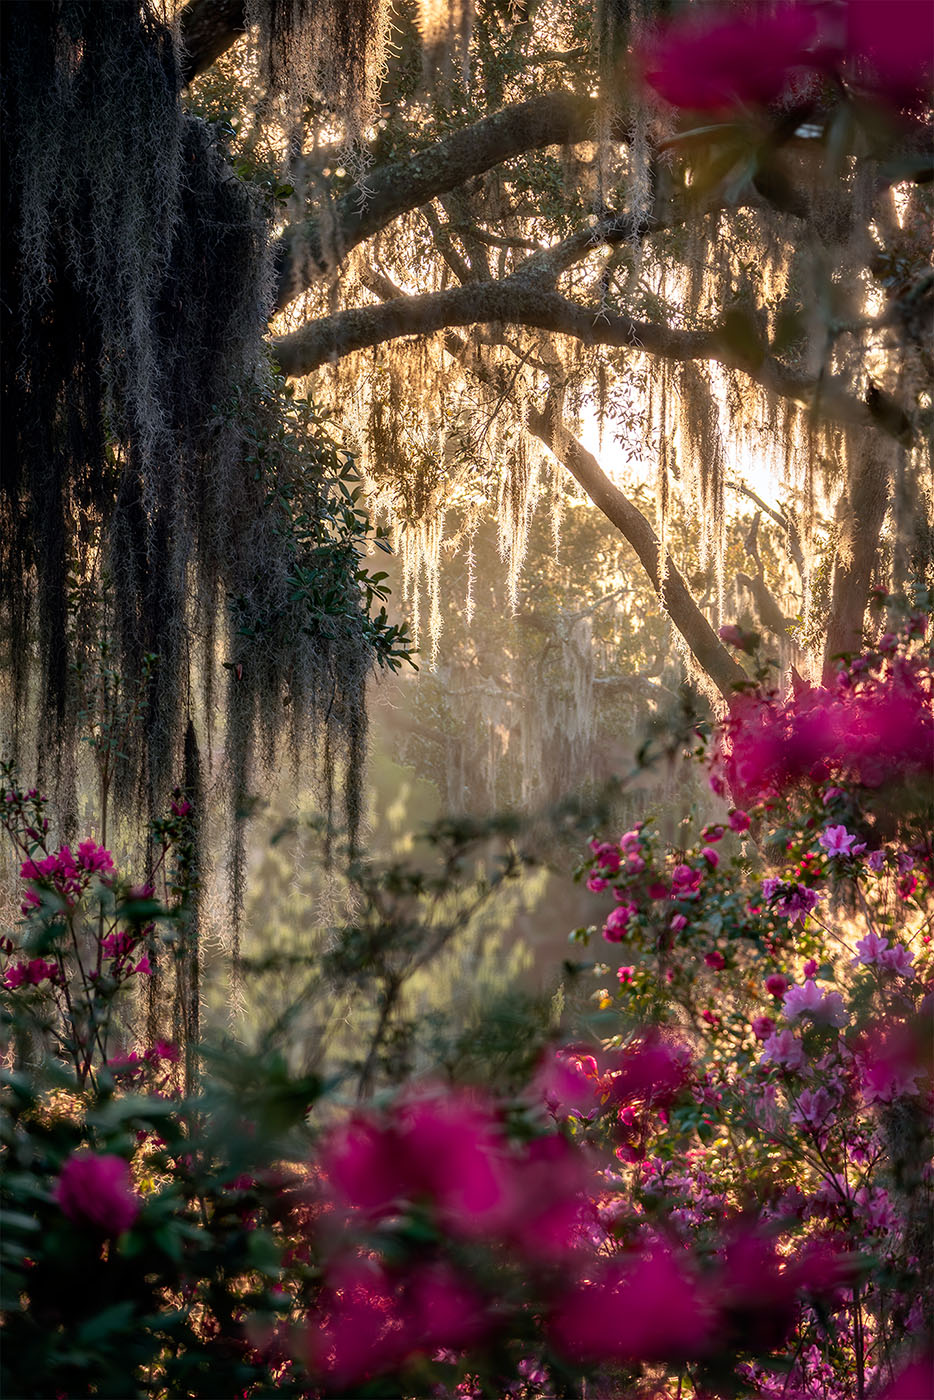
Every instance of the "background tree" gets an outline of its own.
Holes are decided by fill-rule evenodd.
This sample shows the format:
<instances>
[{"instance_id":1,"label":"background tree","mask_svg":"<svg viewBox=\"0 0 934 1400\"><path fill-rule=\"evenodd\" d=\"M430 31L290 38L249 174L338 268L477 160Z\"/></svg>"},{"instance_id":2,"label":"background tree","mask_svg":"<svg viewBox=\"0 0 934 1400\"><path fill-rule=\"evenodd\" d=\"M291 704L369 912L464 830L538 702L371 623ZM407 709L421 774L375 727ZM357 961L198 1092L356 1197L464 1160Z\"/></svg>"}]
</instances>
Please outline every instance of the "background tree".
<instances>
[{"instance_id":1,"label":"background tree","mask_svg":"<svg viewBox=\"0 0 934 1400\"><path fill-rule=\"evenodd\" d=\"M555 462L572 475L632 546L701 672L726 696L745 673L716 637L724 596L725 492L757 460L784 470L787 508L771 511L794 571L802 632L830 659L857 644L873 572L889 566L898 585L931 565L926 478L930 460L929 110L920 96L927 66L925 4L884 5L840 3L830 30L819 6L732 8L722 22L686 8L602 3L594 15L571 3L419 7L304 0L299 4L194 0L173 16L152 3L63 4L13 6L6 39L6 397L5 575L14 734L25 732L30 646L37 645L43 752L70 753L83 701L71 669L103 627L110 667L129 678L158 656L132 753L146 756L122 767L152 796L178 771L193 685L212 714L216 661L227 662L225 746L237 803L246 800L258 732L269 756L285 719L297 741L322 721L323 767L340 739L356 772L362 743L362 684L371 656L396 644L364 621L351 560L360 529L322 504L320 480L298 482L319 423L285 415L281 395L262 388L262 328L273 309L271 350L284 373L340 407L340 425L405 533L406 567L436 573L443 511L461 481L495 490L513 598L536 494ZM656 494L654 521L581 439L596 416ZM676 494L699 519L698 579L711 581L706 609L669 546L669 502ZM760 572L746 575L760 621L783 619ZM92 626L78 604L109 579L111 604ZM343 584L316 566L323 548L350 565ZM685 55L701 53L704 73L692 80ZM329 544L301 533L325 519Z\"/></svg>"}]
</instances>

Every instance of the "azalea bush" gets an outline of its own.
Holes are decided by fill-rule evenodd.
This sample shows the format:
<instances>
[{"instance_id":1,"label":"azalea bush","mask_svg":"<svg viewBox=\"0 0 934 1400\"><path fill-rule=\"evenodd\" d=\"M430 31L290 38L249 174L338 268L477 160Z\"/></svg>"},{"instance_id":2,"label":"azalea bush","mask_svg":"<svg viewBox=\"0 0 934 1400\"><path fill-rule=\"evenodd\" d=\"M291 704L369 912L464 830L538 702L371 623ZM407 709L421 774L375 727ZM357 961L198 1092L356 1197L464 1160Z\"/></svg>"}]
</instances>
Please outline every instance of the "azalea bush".
<instances>
[{"instance_id":1,"label":"azalea bush","mask_svg":"<svg viewBox=\"0 0 934 1400\"><path fill-rule=\"evenodd\" d=\"M609 1038L603 1054L570 1057L579 1082L568 1119L584 1137L610 1134L620 1166L614 1195L605 1206L613 1242L656 1231L729 1261L736 1302L736 1348L764 1343L777 1357L740 1362L737 1373L752 1393L768 1397L864 1396L884 1390L906 1354L931 1347L932 1199L931 1078L934 1037L934 961L930 948L934 907L934 714L927 612L917 611L882 633L877 646L841 665L833 689L800 688L788 699L769 686L755 637L727 627L724 638L756 659L758 680L736 696L730 713L699 752L725 812L692 842L673 846L648 819L613 842L595 839L581 877L614 900L600 930L578 930L581 942L599 937L626 962L599 964L599 1006L637 1027L647 1022L687 1061L680 1093L636 1092L620 1097L617 1051L627 1036Z\"/></svg>"},{"instance_id":2,"label":"azalea bush","mask_svg":"<svg viewBox=\"0 0 934 1400\"><path fill-rule=\"evenodd\" d=\"M188 801L179 793L157 831L159 883L133 884L94 841L56 847L43 797L4 774L4 826L21 854L22 920L2 947L3 1008L12 1046L2 1115L5 1389L12 1395L543 1396L561 1394L785 1397L789 1400L916 1397L930 1347L932 1008L932 671L926 612L916 611L883 633L877 647L841 666L836 687L782 698L748 633L727 634L752 660L753 677L721 724L695 737L723 817L675 847L649 818L613 840L594 837L580 876L608 902L604 924L573 936L604 949L593 1009L516 1032L533 1044L508 1084L463 1082L442 1069L396 1083L379 1055L299 1074L278 1051L204 1046L200 1092L183 1098L178 1044L134 1044L133 992L174 948L173 923L184 917ZM392 899L421 885L395 868L365 878L382 911L383 971L390 980L419 958L418 921L385 918ZM329 960L365 994L361 956L377 933L359 921L340 930ZM444 871L462 868L470 840L446 827ZM439 945L437 927L422 930L423 956Z\"/></svg>"}]
</instances>

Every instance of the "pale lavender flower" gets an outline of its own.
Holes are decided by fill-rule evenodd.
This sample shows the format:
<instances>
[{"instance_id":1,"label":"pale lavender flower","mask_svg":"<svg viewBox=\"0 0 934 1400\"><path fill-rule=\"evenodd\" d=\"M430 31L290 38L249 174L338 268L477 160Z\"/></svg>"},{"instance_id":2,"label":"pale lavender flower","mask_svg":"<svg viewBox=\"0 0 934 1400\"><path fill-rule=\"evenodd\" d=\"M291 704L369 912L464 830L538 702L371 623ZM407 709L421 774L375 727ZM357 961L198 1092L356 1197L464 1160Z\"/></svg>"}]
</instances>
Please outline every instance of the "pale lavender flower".
<instances>
[{"instance_id":1,"label":"pale lavender flower","mask_svg":"<svg viewBox=\"0 0 934 1400\"><path fill-rule=\"evenodd\" d=\"M833 992L823 993L814 980L807 979L802 986L793 986L786 992L783 1002L783 1010L790 1020L803 1013L808 1014L815 1020L841 1027L847 1022L847 1013L840 993Z\"/></svg>"},{"instance_id":2,"label":"pale lavender flower","mask_svg":"<svg viewBox=\"0 0 934 1400\"><path fill-rule=\"evenodd\" d=\"M848 857L859 852L854 848L857 841L856 835L848 832L843 824L835 826L829 826L821 833L818 839L820 845L829 857Z\"/></svg>"},{"instance_id":3,"label":"pale lavender flower","mask_svg":"<svg viewBox=\"0 0 934 1400\"><path fill-rule=\"evenodd\" d=\"M805 1055L801 1043L796 1039L791 1030L786 1028L781 1032L771 1035L764 1045L760 1065L770 1062L793 1071L801 1070L805 1064Z\"/></svg>"}]
</instances>

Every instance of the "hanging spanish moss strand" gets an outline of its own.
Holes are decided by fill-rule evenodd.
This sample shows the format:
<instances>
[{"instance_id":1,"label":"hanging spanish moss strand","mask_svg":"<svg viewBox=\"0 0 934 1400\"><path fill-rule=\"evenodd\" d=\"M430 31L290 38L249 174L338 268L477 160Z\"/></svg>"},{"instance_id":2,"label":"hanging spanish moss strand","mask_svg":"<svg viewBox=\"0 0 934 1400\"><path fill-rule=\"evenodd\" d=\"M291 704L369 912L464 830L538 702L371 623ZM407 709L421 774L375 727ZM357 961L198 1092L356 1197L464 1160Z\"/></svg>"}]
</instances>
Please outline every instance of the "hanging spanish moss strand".
<instances>
[{"instance_id":1,"label":"hanging spanish moss strand","mask_svg":"<svg viewBox=\"0 0 934 1400\"><path fill-rule=\"evenodd\" d=\"M474 17L474 0L418 0L418 22L423 44L423 71L429 87L434 87L438 80L450 80L456 60L460 76L465 86L469 81L469 56Z\"/></svg>"},{"instance_id":2,"label":"hanging spanish moss strand","mask_svg":"<svg viewBox=\"0 0 934 1400\"><path fill-rule=\"evenodd\" d=\"M246 0L245 13L247 24L257 30L259 39L260 77L265 89L261 115L268 120L278 108L284 145L295 139L307 101L314 100L341 124L348 151L361 143L374 114L379 82L385 69L390 6L383 0Z\"/></svg>"},{"instance_id":3,"label":"hanging spanish moss strand","mask_svg":"<svg viewBox=\"0 0 934 1400\"><path fill-rule=\"evenodd\" d=\"M176 974L175 1014L177 1029L175 1043L185 1051L184 1092L188 1097L197 1091L198 1081L201 999L201 945L204 869L204 789L201 758L194 722L189 718L185 731L183 777L181 797L188 809L185 813L185 837L178 854L178 883L183 896L178 923L179 939L174 949Z\"/></svg>"},{"instance_id":4,"label":"hanging spanish moss strand","mask_svg":"<svg viewBox=\"0 0 934 1400\"><path fill-rule=\"evenodd\" d=\"M0 605L13 664L4 668L5 710L21 764L37 769L63 814L63 837L71 836L76 813L78 731L96 669L117 676L115 707L126 718L114 786L117 815L161 816L180 773L201 768L190 731L193 704L211 736L220 662L227 668L221 767L230 806L233 961L244 885L243 833L250 797L271 771L282 738L310 752L325 731L345 781L344 804L352 845L359 822L365 680L375 653L357 583L354 550L327 547L327 457L308 422L288 418L291 403L268 369L263 341L273 292L268 209L258 189L236 177L211 127L181 111L176 45L153 0L58 0L50 5L17 4L6 9L3 60L3 477L0 486ZM328 609L296 603L295 575L310 548L328 560ZM332 19L360 55L376 22L370 9L351 17L335 4ZM164 1019L164 978L156 971L147 1019L154 1033ZM326 533L313 540L296 533L289 500ZM190 968L178 986L183 1021L195 1016ZM37 736L35 754L24 751L29 729Z\"/></svg>"}]
</instances>

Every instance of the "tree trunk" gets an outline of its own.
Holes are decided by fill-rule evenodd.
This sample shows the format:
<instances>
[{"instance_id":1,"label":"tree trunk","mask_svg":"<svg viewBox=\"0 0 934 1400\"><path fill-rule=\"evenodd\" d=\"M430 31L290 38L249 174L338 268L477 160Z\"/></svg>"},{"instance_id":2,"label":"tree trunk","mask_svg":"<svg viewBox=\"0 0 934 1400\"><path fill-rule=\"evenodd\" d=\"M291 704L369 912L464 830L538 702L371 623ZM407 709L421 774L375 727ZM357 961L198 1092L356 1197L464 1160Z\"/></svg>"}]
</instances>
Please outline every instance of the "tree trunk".
<instances>
[{"instance_id":1,"label":"tree trunk","mask_svg":"<svg viewBox=\"0 0 934 1400\"><path fill-rule=\"evenodd\" d=\"M880 433L866 433L852 452L847 493L843 506L843 530L834 567L831 604L823 658L823 685L832 684L837 669L835 658L844 653L855 653L861 650L863 642L863 624L873 572L876 565L881 532L889 500L890 482L896 443Z\"/></svg>"}]
</instances>

